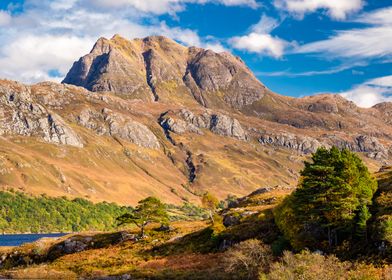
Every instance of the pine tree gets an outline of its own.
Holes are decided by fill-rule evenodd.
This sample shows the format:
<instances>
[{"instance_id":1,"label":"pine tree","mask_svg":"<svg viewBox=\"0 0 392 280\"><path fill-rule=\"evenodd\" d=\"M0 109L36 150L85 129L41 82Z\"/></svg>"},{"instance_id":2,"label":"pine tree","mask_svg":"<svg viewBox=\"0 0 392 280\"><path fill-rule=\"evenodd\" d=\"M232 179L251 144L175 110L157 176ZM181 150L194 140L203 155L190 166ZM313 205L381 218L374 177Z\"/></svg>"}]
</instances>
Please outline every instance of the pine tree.
<instances>
[{"instance_id":1,"label":"pine tree","mask_svg":"<svg viewBox=\"0 0 392 280\"><path fill-rule=\"evenodd\" d=\"M157 198L153 197L149 197L138 202L138 204L132 212L124 214L116 219L120 225L131 223L135 224L136 226L140 228L140 237L144 238L145 234L145 227L149 224L154 222L161 223L167 223L169 219L168 220L168 216L165 205Z\"/></svg>"},{"instance_id":2,"label":"pine tree","mask_svg":"<svg viewBox=\"0 0 392 280\"><path fill-rule=\"evenodd\" d=\"M335 147L330 149L320 148L312 156L312 162L305 162L305 166L301 173L301 178L297 190L276 209L275 218L278 225L294 247L299 249L304 247L319 248L325 240L329 247L335 246L343 240L355 236L363 236L366 231L366 223L370 216L368 209L377 185L374 179L372 179L366 167L358 156L346 149L342 150Z\"/></svg>"}]
</instances>

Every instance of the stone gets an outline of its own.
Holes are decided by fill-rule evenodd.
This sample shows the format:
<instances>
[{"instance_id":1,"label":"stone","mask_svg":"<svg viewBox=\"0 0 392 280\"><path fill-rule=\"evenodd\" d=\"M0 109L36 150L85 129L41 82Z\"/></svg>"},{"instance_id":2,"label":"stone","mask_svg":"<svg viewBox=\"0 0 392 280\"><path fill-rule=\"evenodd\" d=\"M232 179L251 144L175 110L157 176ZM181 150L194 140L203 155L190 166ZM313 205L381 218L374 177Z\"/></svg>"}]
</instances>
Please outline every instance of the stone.
<instances>
[{"instance_id":1,"label":"stone","mask_svg":"<svg viewBox=\"0 0 392 280\"><path fill-rule=\"evenodd\" d=\"M223 217L223 225L226 227L235 226L233 225L238 225L240 222L240 215L228 214Z\"/></svg>"}]
</instances>

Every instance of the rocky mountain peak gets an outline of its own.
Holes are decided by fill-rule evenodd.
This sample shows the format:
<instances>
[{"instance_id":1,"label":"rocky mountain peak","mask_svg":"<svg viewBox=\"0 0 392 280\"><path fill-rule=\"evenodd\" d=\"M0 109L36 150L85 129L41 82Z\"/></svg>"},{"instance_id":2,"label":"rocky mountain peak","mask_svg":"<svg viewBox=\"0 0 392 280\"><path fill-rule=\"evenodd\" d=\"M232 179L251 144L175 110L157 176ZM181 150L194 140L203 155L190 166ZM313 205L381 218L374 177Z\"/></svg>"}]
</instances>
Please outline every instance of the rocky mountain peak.
<instances>
[{"instance_id":1,"label":"rocky mountain peak","mask_svg":"<svg viewBox=\"0 0 392 280\"><path fill-rule=\"evenodd\" d=\"M194 104L198 103L206 107L225 107L240 108L260 99L266 93L266 88L256 78L241 60L226 52L218 53L211 50L194 47L185 47L170 39L163 36L152 36L141 39L128 40L116 34L109 40L101 37L93 47L92 51L75 62L63 82L84 87L89 90L98 92L107 91L116 93L128 98L184 104Z\"/></svg>"}]
</instances>

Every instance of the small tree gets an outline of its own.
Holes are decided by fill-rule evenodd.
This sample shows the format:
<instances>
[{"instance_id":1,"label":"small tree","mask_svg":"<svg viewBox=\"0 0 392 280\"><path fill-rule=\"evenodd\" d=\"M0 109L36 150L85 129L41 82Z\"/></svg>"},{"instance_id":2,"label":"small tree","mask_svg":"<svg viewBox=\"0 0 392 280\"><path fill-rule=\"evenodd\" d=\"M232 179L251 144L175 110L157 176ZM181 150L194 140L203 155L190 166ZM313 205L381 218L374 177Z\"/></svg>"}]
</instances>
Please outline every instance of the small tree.
<instances>
[{"instance_id":1,"label":"small tree","mask_svg":"<svg viewBox=\"0 0 392 280\"><path fill-rule=\"evenodd\" d=\"M120 225L132 223L136 225L140 230L140 236L143 237L145 236L145 227L149 224L154 222L161 223L168 223L168 216L165 205L157 198L153 197L148 197L148 198L141 200L133 211L129 213L124 214L116 219Z\"/></svg>"},{"instance_id":2,"label":"small tree","mask_svg":"<svg viewBox=\"0 0 392 280\"><path fill-rule=\"evenodd\" d=\"M211 220L212 223L214 223L214 214L219 204L219 200L209 192L206 192L202 197L202 204L204 208L208 210L209 216Z\"/></svg>"}]
</instances>

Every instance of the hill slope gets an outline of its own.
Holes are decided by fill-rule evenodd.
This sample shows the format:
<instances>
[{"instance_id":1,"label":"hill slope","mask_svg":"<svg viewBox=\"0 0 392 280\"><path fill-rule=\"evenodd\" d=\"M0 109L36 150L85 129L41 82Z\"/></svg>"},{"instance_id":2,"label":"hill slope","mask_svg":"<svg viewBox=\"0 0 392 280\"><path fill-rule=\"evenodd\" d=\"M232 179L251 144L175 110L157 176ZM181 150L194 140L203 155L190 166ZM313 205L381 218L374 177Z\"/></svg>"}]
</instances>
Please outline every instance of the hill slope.
<instances>
[{"instance_id":1,"label":"hill slope","mask_svg":"<svg viewBox=\"0 0 392 280\"><path fill-rule=\"evenodd\" d=\"M98 40L91 52L75 63L62 84L45 82L30 86L6 80L0 81L0 187L4 189L14 188L33 194L47 193L52 196L86 197L94 201L106 200L124 204L133 203L149 195L155 195L170 203L180 203L185 200L199 201L198 195L207 189L223 199L229 194L242 196L262 186L280 185L294 187L304 158L322 145L344 147L361 153L373 171L391 160L392 127L389 121L389 103L381 104L369 109L361 108L339 96L321 95L296 99L279 95L268 90L251 72L241 60L227 53L219 53L194 47L186 48L169 39L159 36L130 40L116 36L109 40L102 38Z\"/></svg>"}]
</instances>

